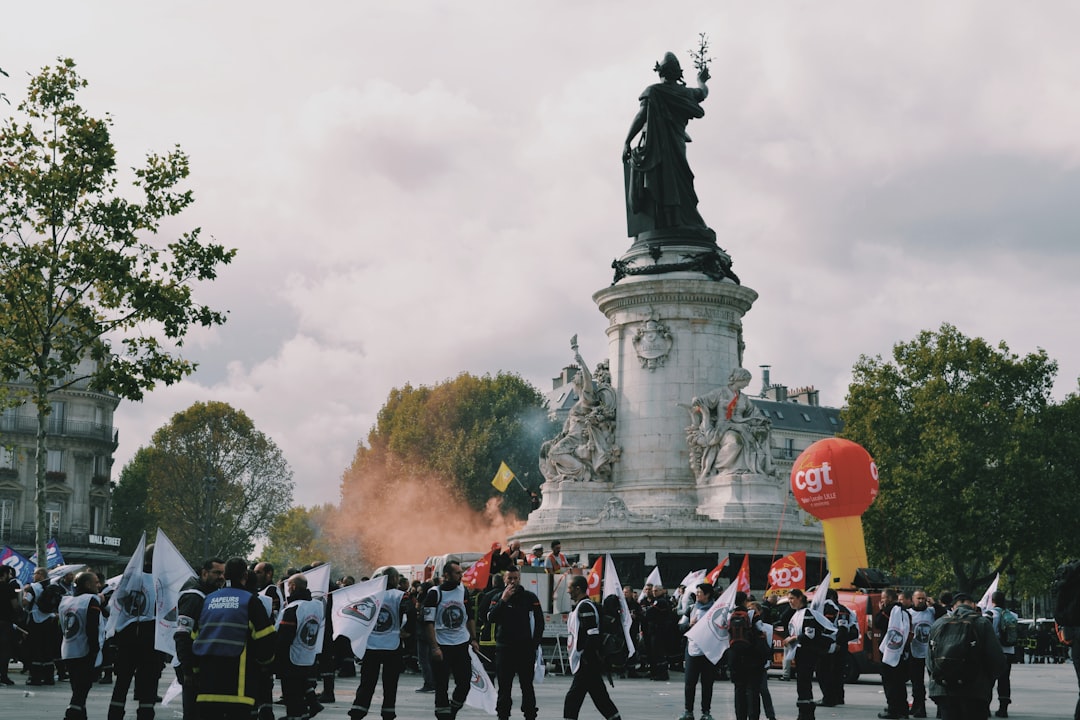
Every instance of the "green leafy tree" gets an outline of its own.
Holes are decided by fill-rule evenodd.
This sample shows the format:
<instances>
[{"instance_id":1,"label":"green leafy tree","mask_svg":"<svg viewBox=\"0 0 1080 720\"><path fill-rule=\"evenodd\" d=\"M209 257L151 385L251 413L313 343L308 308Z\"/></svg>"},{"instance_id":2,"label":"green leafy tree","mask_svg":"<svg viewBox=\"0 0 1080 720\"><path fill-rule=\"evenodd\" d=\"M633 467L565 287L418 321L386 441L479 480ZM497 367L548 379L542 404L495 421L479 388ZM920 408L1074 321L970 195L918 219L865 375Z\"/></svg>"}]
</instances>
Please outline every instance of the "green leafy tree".
<instances>
[{"instance_id":1,"label":"green leafy tree","mask_svg":"<svg viewBox=\"0 0 1080 720\"><path fill-rule=\"evenodd\" d=\"M1055 529L1046 527L1040 513L1026 511L1028 499L1053 496L1041 427L1057 367L1042 350L1019 358L1003 342L995 347L980 339L967 338L947 323L937 332L924 331L911 341L894 345L892 361L862 356L855 365L844 414L844 436L863 445L875 459L880 473L880 496L863 517L872 565L969 592L986 586L994 576L1037 548Z\"/></svg>"},{"instance_id":2,"label":"green leafy tree","mask_svg":"<svg viewBox=\"0 0 1080 720\"><path fill-rule=\"evenodd\" d=\"M315 561L330 562L334 577L356 573L362 564L354 542L348 537L340 533L341 521L338 508L332 505L325 504L309 508L302 506L294 506L279 516L271 525L261 559L272 563L280 575L290 567L300 568Z\"/></svg>"},{"instance_id":3,"label":"green leafy tree","mask_svg":"<svg viewBox=\"0 0 1080 720\"><path fill-rule=\"evenodd\" d=\"M175 414L168 424L155 431L147 454L149 510L182 554L199 562L207 557L248 556L254 548L255 540L265 536L271 522L291 506L293 488L292 471L276 444L256 428L246 414L222 402L197 403Z\"/></svg>"},{"instance_id":4,"label":"green leafy tree","mask_svg":"<svg viewBox=\"0 0 1080 720\"><path fill-rule=\"evenodd\" d=\"M188 158L178 148L165 155L149 155L143 167L134 169L133 192L119 186L115 149L110 138L111 118L93 118L77 103L77 95L86 85L71 60L61 60L32 79L16 116L0 124L0 327L0 381L24 383L38 416L36 455L37 553L45 558L45 476L51 394L89 378L93 389L137 400L159 383L171 384L190 374L196 366L177 354L191 325L212 326L224 322L224 315L194 301L192 283L214 279L219 266L230 261L236 252L217 244L201 242L198 228L165 243L156 238L162 219L180 214L194 200L191 192L178 187L189 173Z\"/></svg>"},{"instance_id":5,"label":"green leafy tree","mask_svg":"<svg viewBox=\"0 0 1080 720\"><path fill-rule=\"evenodd\" d=\"M409 518L428 509L436 513L468 507L479 517L492 498L500 498L502 511L524 519L530 508L528 494L522 487L538 486L538 459L541 442L557 433L557 426L547 419L544 396L516 374L500 373L481 377L465 374L432 387L408 385L391 390L364 445L360 446L342 481L342 515L358 518L352 533L362 544L365 556L384 563L411 559L400 541ZM504 460L519 478L503 495L490 484L496 472ZM495 525L494 518L486 519L487 526Z\"/></svg>"},{"instance_id":6,"label":"green leafy tree","mask_svg":"<svg viewBox=\"0 0 1080 720\"><path fill-rule=\"evenodd\" d=\"M544 398L536 389L517 375L508 373L478 377L464 373L452 380L430 387L393 389L377 417L376 425L368 435L368 449L361 448L357 456L391 468L400 463L450 479L456 497L476 510L482 510L490 498L502 496L490 483L501 462L506 462L525 484L535 477L540 444L558 430L547 418ZM516 483L504 494L504 508L525 516L529 509L527 493Z\"/></svg>"}]
</instances>

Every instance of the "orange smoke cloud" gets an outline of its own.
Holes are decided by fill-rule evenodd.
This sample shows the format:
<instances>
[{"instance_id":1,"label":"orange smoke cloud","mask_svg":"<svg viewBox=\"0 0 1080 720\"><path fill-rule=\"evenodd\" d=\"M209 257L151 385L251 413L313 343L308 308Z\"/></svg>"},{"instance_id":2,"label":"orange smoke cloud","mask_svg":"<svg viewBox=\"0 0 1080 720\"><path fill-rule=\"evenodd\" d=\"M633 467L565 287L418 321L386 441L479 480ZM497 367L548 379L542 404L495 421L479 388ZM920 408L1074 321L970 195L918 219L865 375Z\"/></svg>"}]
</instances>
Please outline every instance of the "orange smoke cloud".
<instances>
[{"instance_id":1,"label":"orange smoke cloud","mask_svg":"<svg viewBox=\"0 0 1080 720\"><path fill-rule=\"evenodd\" d=\"M359 544L364 563L372 569L381 565L422 563L427 557L456 552L487 552L493 542L502 542L523 527L526 522L512 513L503 514L500 497L491 497L482 511L473 510L462 497L461 492L451 481L428 470L416 471L415 467L395 467L393 471L367 463L356 462L345 474L342 485L342 504L331 531L339 540Z\"/></svg>"}]
</instances>

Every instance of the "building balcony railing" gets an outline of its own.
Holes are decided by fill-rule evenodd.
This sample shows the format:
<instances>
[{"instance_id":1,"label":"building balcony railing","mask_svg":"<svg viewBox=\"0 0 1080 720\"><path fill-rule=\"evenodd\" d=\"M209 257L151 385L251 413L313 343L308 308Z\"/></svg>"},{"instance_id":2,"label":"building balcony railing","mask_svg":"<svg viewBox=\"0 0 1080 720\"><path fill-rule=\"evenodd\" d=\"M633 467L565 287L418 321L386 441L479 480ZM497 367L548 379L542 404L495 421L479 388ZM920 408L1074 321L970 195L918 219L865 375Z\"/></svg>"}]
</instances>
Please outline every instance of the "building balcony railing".
<instances>
[{"instance_id":1,"label":"building balcony railing","mask_svg":"<svg viewBox=\"0 0 1080 720\"><path fill-rule=\"evenodd\" d=\"M87 438L109 442L117 442L118 436L117 431L110 425L80 420L60 419L51 417L47 419L48 435ZM37 431L38 418L35 414L25 413L16 413L0 415L0 433L16 433L32 435L36 435Z\"/></svg>"},{"instance_id":2,"label":"building balcony railing","mask_svg":"<svg viewBox=\"0 0 1080 720\"><path fill-rule=\"evenodd\" d=\"M91 534L84 532L60 532L47 534L49 538L55 538L62 554L72 549L103 548L100 542L91 542ZM27 548L32 552L36 541L36 535L34 531L5 529L0 532L0 546L6 545ZM94 537L100 538L102 536L98 535Z\"/></svg>"}]
</instances>

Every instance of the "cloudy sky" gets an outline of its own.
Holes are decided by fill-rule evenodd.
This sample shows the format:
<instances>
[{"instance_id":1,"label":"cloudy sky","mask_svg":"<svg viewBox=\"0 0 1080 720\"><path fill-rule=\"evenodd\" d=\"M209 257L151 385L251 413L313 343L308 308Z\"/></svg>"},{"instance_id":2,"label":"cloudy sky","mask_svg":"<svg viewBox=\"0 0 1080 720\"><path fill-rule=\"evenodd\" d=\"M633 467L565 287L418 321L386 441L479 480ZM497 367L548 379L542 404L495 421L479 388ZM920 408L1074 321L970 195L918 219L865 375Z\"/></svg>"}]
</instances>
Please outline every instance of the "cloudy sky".
<instances>
[{"instance_id":1,"label":"cloudy sky","mask_svg":"<svg viewBox=\"0 0 1080 720\"><path fill-rule=\"evenodd\" d=\"M705 117L689 127L701 211L743 281L761 296L744 321L747 368L771 363L774 382L819 387L823 404L840 405L859 354L888 354L893 344L946 322L1023 354L1043 347L1060 365L1056 397L1075 390L1080 369L1076 308L1080 306L1080 91L1079 5L1074 3L922 2L473 2L143 2L19 3L6 8L0 35L0 90L17 102L28 75L61 56L74 58L90 86L81 99L94 114L111 113L122 166L178 143L190 154L196 203L171 230L198 226L239 253L217 282L198 290L199 299L231 313L225 327L192 333L183 352L201 366L191 379L120 407L115 419L121 438L114 475L172 414L198 400L221 400L245 411L283 450L296 473L298 504L337 501L340 477L392 386L438 383L462 372L516 371L543 390L571 358L567 338L578 332L584 357L593 365L605 350L604 321L590 296L611 282L610 262L627 248L620 156L623 140L655 61L672 49L689 68L688 52L706 32L714 60Z\"/></svg>"}]
</instances>

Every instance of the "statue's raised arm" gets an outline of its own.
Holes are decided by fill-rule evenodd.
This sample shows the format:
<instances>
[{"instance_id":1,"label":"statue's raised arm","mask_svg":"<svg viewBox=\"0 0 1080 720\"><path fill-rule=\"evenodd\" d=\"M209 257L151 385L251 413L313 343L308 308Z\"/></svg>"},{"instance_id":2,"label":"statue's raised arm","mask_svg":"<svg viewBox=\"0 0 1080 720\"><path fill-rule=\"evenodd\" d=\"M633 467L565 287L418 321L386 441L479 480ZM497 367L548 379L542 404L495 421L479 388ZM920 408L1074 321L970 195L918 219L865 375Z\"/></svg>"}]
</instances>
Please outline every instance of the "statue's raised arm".
<instances>
[{"instance_id":1,"label":"statue's raised arm","mask_svg":"<svg viewBox=\"0 0 1080 720\"><path fill-rule=\"evenodd\" d=\"M634 237L645 231L678 227L705 228L705 222L697 211L698 200L686 154L686 143L691 140L685 129L690 119L701 118L705 114L701 104L708 95L707 81L710 77L707 66L702 64L698 76L698 87L689 89L684 82L682 68L676 56L669 51L654 68L662 82L648 86L639 97L641 107L632 122L624 143L623 152L628 224L628 235Z\"/></svg>"}]
</instances>

